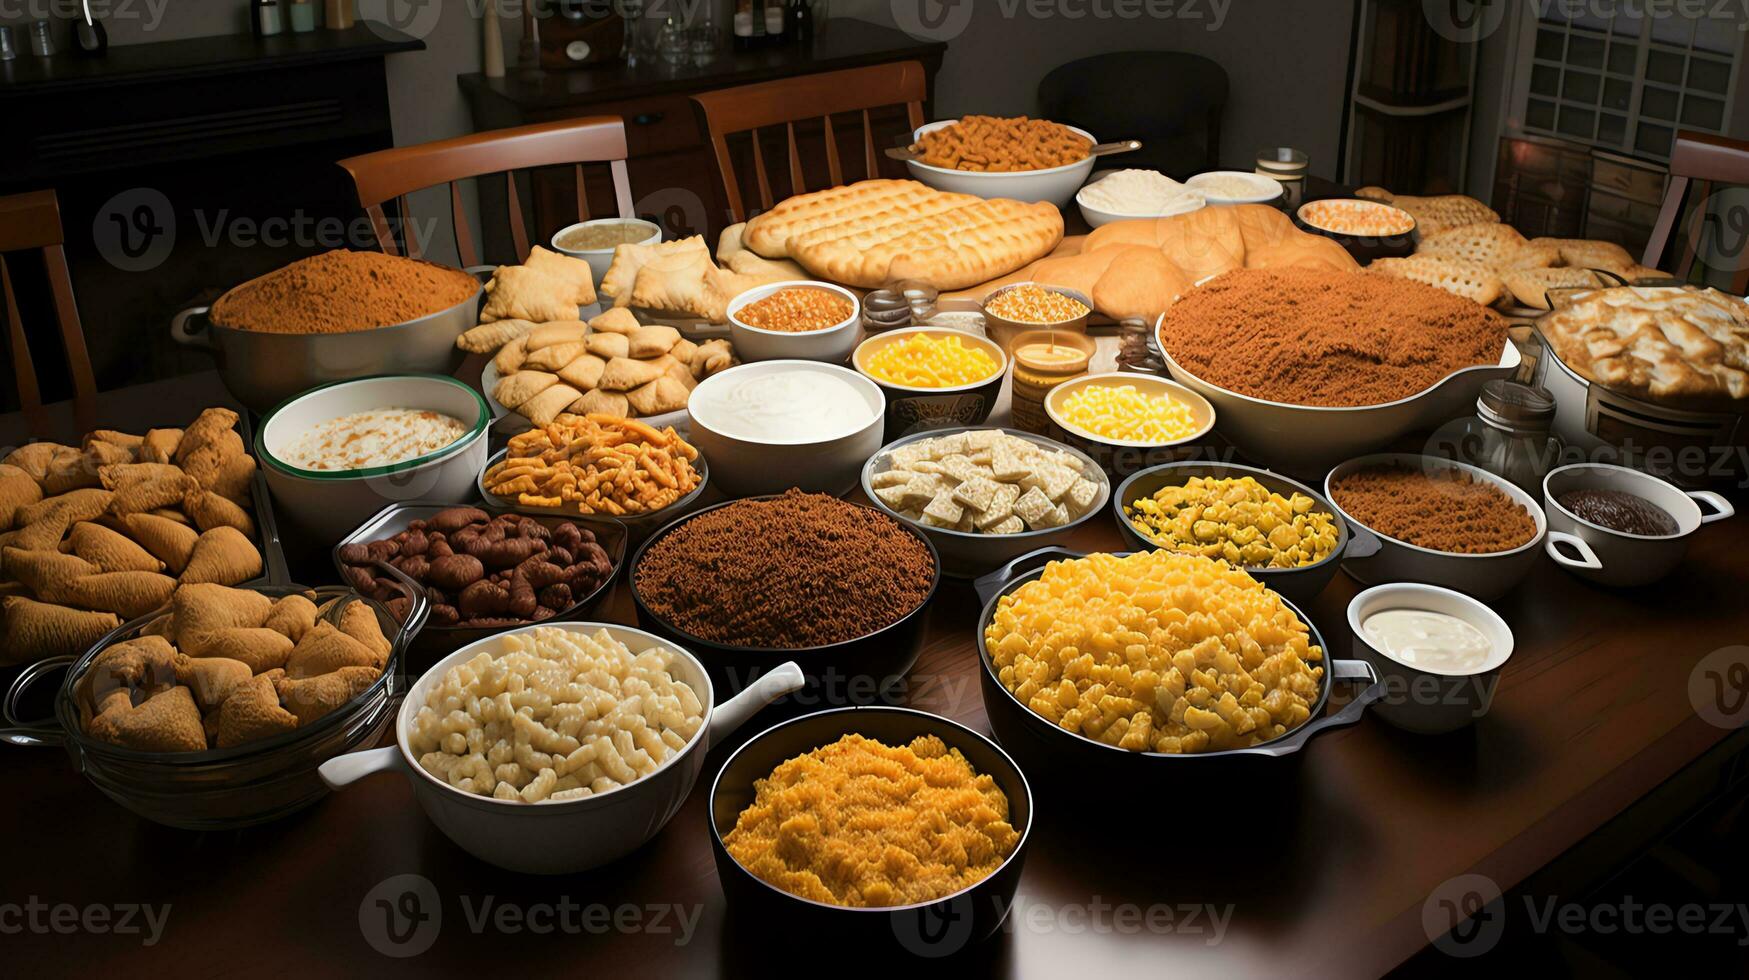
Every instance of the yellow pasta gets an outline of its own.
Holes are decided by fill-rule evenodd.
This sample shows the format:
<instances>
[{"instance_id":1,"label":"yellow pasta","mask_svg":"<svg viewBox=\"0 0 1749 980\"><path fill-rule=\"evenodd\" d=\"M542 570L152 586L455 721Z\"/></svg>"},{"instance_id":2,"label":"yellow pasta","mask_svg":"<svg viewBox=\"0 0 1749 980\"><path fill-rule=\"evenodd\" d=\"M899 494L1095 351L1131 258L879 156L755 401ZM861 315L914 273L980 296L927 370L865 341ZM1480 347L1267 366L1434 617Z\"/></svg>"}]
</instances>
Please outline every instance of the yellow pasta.
<instances>
[{"instance_id":1,"label":"yellow pasta","mask_svg":"<svg viewBox=\"0 0 1749 980\"><path fill-rule=\"evenodd\" d=\"M959 337L917 333L881 347L867 358L866 371L877 380L911 387L944 388L970 384L988 379L999 370L997 362L981 348L966 346Z\"/></svg>"},{"instance_id":2,"label":"yellow pasta","mask_svg":"<svg viewBox=\"0 0 1749 980\"><path fill-rule=\"evenodd\" d=\"M1310 642L1310 630L1277 595L1242 570L1205 557L1155 551L1120 557L1104 553L1050 564L1039 578L1000 599L984 638L1000 681L1024 706L1060 727L1128 751L1188 753L1248 747L1283 736L1308 720L1323 681L1322 649Z\"/></svg>"},{"instance_id":3,"label":"yellow pasta","mask_svg":"<svg viewBox=\"0 0 1749 980\"><path fill-rule=\"evenodd\" d=\"M1057 409L1063 421L1102 439L1117 442L1148 444L1176 441L1194 435L1200 427L1191 408L1186 404L1169 396L1145 393L1133 385L1088 384L1072 391L1063 397Z\"/></svg>"}]
</instances>

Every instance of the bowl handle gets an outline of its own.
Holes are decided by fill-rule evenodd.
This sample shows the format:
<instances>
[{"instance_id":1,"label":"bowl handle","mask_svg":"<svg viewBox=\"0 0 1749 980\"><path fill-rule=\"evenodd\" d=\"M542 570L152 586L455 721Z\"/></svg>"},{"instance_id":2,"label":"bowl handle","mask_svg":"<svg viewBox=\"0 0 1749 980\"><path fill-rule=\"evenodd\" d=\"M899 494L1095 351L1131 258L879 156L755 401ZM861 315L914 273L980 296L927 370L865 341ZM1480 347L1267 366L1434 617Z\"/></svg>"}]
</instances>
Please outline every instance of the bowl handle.
<instances>
[{"instance_id":1,"label":"bowl handle","mask_svg":"<svg viewBox=\"0 0 1749 980\"><path fill-rule=\"evenodd\" d=\"M1700 520L1702 524L1724 519L1733 516L1735 512L1734 506L1724 497L1713 491L1700 490L1687 492L1690 497L1711 507L1714 511L1708 514L1703 507Z\"/></svg>"},{"instance_id":2,"label":"bowl handle","mask_svg":"<svg viewBox=\"0 0 1749 980\"><path fill-rule=\"evenodd\" d=\"M1335 660L1330 663L1331 683L1339 681L1364 681L1368 684L1351 701L1336 712L1308 722L1279 740L1267 744L1251 751L1272 756L1284 756L1296 752L1315 736L1327 730L1353 724L1359 720L1367 707L1385 695L1385 686L1372 664L1363 660Z\"/></svg>"},{"instance_id":3,"label":"bowl handle","mask_svg":"<svg viewBox=\"0 0 1749 980\"><path fill-rule=\"evenodd\" d=\"M204 329L198 332L190 330L188 324L193 317L207 313L210 308L206 306L196 306L178 312L173 318L171 325L171 336L178 344L210 352L216 352L217 348L212 341L209 332Z\"/></svg>"},{"instance_id":4,"label":"bowl handle","mask_svg":"<svg viewBox=\"0 0 1749 980\"><path fill-rule=\"evenodd\" d=\"M407 648L424 627L431 611L431 605L426 590L406 574L388 562L377 560L375 564L379 570L390 576L410 599L410 606L406 621L402 623L397 642L403 649Z\"/></svg>"},{"instance_id":5,"label":"bowl handle","mask_svg":"<svg viewBox=\"0 0 1749 980\"><path fill-rule=\"evenodd\" d=\"M322 763L318 768L319 777L330 790L337 790L369 775L403 768L398 744L336 756Z\"/></svg>"},{"instance_id":6,"label":"bowl handle","mask_svg":"<svg viewBox=\"0 0 1749 980\"><path fill-rule=\"evenodd\" d=\"M805 678L799 666L791 660L765 673L734 697L714 708L707 729L707 748L718 744L754 714L771 702L804 686Z\"/></svg>"},{"instance_id":7,"label":"bowl handle","mask_svg":"<svg viewBox=\"0 0 1749 980\"><path fill-rule=\"evenodd\" d=\"M6 724L6 728L0 728L0 742L27 747L60 746L65 740L58 723L51 719L44 721L28 721L18 718L18 703L24 692L34 683L45 675L59 669L70 668L75 659L71 656L60 656L46 659L25 667L10 685L0 706Z\"/></svg>"},{"instance_id":8,"label":"bowl handle","mask_svg":"<svg viewBox=\"0 0 1749 980\"><path fill-rule=\"evenodd\" d=\"M1344 555L1344 559L1364 559L1375 555L1382 549L1382 542L1378 536L1368 529L1351 521L1347 521L1349 536L1349 543Z\"/></svg>"},{"instance_id":9,"label":"bowl handle","mask_svg":"<svg viewBox=\"0 0 1749 980\"><path fill-rule=\"evenodd\" d=\"M1569 568L1592 570L1602 569L1603 564L1588 543L1578 536L1563 531L1549 530L1545 544L1545 551L1557 563ZM1571 558L1561 552L1557 546L1563 542L1578 552L1579 558Z\"/></svg>"},{"instance_id":10,"label":"bowl handle","mask_svg":"<svg viewBox=\"0 0 1749 980\"><path fill-rule=\"evenodd\" d=\"M1054 560L1063 559L1072 560L1084 557L1085 553L1056 546L1049 546L1018 556L996 570L974 580L973 586L980 600L980 605L985 605L1015 579Z\"/></svg>"}]
</instances>

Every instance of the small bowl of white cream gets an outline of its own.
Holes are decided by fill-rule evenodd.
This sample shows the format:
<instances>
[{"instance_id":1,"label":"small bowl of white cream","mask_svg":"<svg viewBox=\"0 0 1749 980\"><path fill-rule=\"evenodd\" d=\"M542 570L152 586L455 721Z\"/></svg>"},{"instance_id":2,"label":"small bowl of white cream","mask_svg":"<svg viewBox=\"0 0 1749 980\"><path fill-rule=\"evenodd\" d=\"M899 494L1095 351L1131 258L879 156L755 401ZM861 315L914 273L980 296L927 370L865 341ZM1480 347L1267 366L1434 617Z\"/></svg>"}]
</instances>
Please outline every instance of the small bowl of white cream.
<instances>
[{"instance_id":1,"label":"small bowl of white cream","mask_svg":"<svg viewBox=\"0 0 1749 980\"><path fill-rule=\"evenodd\" d=\"M1358 594L1347 607L1356 654L1375 666L1385 691L1372 710L1390 724L1422 735L1454 731L1474 722L1489 711L1501 670L1513 651L1513 633L1504 620L1481 602L1456 591L1432 585L1395 583L1372 587Z\"/></svg>"},{"instance_id":2,"label":"small bowl of white cream","mask_svg":"<svg viewBox=\"0 0 1749 980\"><path fill-rule=\"evenodd\" d=\"M1171 216L1200 209L1206 204L1202 195L1156 170L1125 169L1106 172L1097 176L1076 193L1076 201L1088 226L1096 228L1113 221Z\"/></svg>"},{"instance_id":3,"label":"small bowl of white cream","mask_svg":"<svg viewBox=\"0 0 1749 980\"><path fill-rule=\"evenodd\" d=\"M849 368L823 362L785 359L743 364L715 374L699 383L690 394L691 441L711 462L713 482L734 497L778 493L791 487L842 495L857 483L862 465L881 447L886 400L876 383Z\"/></svg>"}]
</instances>

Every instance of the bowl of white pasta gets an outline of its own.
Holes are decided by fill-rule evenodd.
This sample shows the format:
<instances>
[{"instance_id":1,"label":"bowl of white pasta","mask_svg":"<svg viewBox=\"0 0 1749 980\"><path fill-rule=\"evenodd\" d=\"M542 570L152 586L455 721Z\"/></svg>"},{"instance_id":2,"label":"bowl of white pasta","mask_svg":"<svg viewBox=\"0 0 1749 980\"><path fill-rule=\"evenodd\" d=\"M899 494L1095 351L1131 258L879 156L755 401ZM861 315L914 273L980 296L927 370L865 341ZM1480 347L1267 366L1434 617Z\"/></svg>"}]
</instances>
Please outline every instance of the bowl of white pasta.
<instances>
[{"instance_id":1,"label":"bowl of white pasta","mask_svg":"<svg viewBox=\"0 0 1749 980\"><path fill-rule=\"evenodd\" d=\"M328 787L336 790L373 773L403 771L428 817L458 846L492 865L523 873L560 874L586 870L619 859L653 838L680 808L701 770L708 750L770 701L803 686L803 674L792 661L766 673L741 693L717 706L707 671L692 653L642 630L601 623L540 623L502 633L461 648L429 669L410 690L396 718L396 744L330 759L319 771Z\"/></svg>"}]
</instances>

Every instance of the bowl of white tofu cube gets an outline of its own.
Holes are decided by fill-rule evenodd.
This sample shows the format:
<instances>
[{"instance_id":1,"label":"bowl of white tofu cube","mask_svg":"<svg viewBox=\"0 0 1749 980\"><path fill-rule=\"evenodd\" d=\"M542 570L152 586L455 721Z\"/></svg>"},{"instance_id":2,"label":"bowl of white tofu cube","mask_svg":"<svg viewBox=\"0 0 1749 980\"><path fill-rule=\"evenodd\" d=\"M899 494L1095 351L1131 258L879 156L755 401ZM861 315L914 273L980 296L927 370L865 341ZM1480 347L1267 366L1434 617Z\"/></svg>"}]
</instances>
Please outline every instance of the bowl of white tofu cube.
<instances>
[{"instance_id":1,"label":"bowl of white tofu cube","mask_svg":"<svg viewBox=\"0 0 1749 980\"><path fill-rule=\"evenodd\" d=\"M992 427L969 427L922 432L895 440L870 457L862 471L861 488L878 509L920 530L938 549L944 575L969 579L992 571L1016 557L1052 544L1104 508L1112 493L1109 478L1091 456L1046 437L1020 430Z\"/></svg>"}]
</instances>

